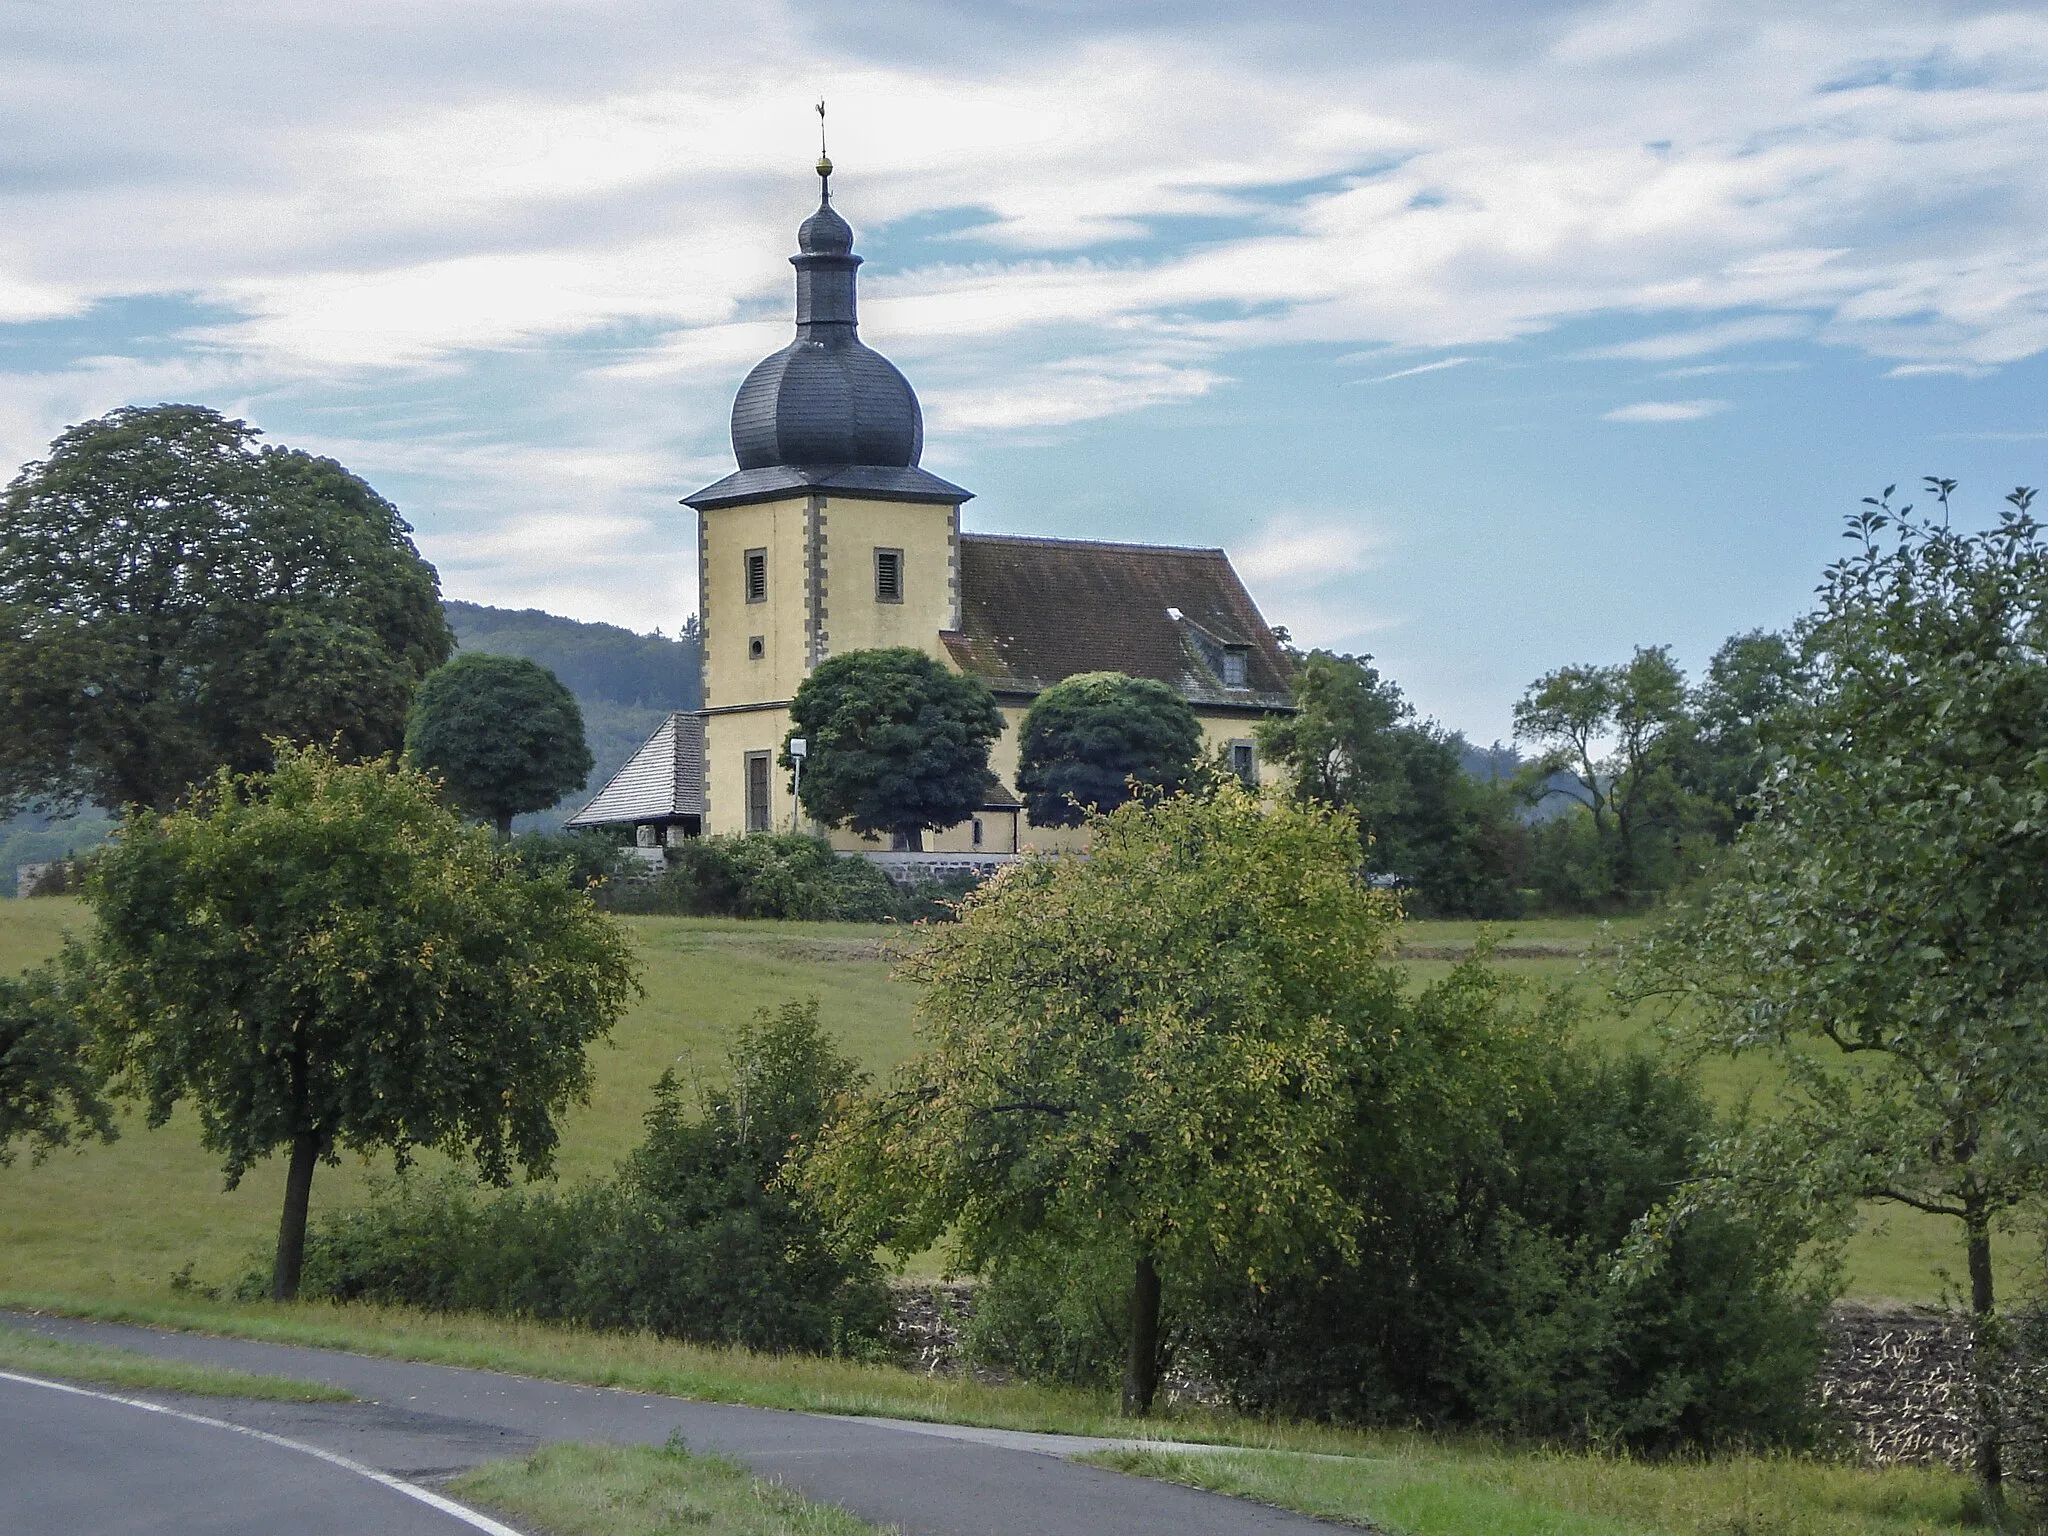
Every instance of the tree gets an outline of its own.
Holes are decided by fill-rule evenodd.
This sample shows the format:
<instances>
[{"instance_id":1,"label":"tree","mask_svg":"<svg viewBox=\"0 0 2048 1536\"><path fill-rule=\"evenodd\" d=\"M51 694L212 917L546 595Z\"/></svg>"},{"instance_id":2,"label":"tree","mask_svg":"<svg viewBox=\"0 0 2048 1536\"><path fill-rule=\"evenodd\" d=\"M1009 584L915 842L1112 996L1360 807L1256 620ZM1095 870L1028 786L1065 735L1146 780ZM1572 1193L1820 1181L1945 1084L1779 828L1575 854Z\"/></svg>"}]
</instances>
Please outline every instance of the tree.
<instances>
[{"instance_id":1,"label":"tree","mask_svg":"<svg viewBox=\"0 0 2048 1536\"><path fill-rule=\"evenodd\" d=\"M819 823L849 826L860 835L891 834L901 847L921 848L923 831L957 825L983 806L990 787L989 748L1005 727L1003 717L987 687L977 679L951 672L920 650L901 647L848 652L822 662L800 686L790 706L792 738L805 738L809 747L800 788L803 809ZM794 768L785 744L780 765Z\"/></svg>"},{"instance_id":2,"label":"tree","mask_svg":"<svg viewBox=\"0 0 2048 1536\"><path fill-rule=\"evenodd\" d=\"M480 652L461 655L429 675L420 685L406 729L405 748L410 760L443 779L452 802L494 824L501 839L509 840L515 814L545 809L586 781L593 763L576 699L547 668L521 657Z\"/></svg>"},{"instance_id":3,"label":"tree","mask_svg":"<svg viewBox=\"0 0 2048 1536\"><path fill-rule=\"evenodd\" d=\"M1860 1200L1889 1201L1956 1220L1965 1239L1980 1404L1975 1468L1995 1514L2002 1471L1998 1416L1992 1407L1998 1355L1992 1243L1994 1226L2048 1186L2048 831L2048 554L2023 487L1994 529L1966 535L1947 526L1949 482L1930 481L1944 514L1939 524L1890 506L1890 489L1850 520L1851 555L1826 570L1817 607L1795 631L1806 679L1769 713L1763 726L1780 751L1718 882L1674 914L1631 961L1626 995L1682 1001L1674 1020L1698 1048L1763 1052L1786 1074L1776 1113L1724 1150L1726 1199L1756 1190L1834 1210L1845 1224Z\"/></svg>"},{"instance_id":4,"label":"tree","mask_svg":"<svg viewBox=\"0 0 2048 1536\"><path fill-rule=\"evenodd\" d=\"M1221 1264L1255 1280L1295 1264L1318 1234L1341 1245L1357 1220L1322 1153L1341 1136L1372 1063L1405 1050L1402 1031L1382 1027L1401 1006L1401 981L1383 961L1397 907L1358 879L1355 823L1325 808L1263 808L1249 792L1226 783L1212 797L1130 802L1091 823L1090 859L1030 859L983 886L907 965L919 985L927 1051L831 1129L806 1174L899 1252L916 1252L950 1232L963 1264L980 1269L1050 1241L1073 1249L1119 1246L1131 1280L1125 1411L1147 1413L1158 1385L1162 1288Z\"/></svg>"},{"instance_id":5,"label":"tree","mask_svg":"<svg viewBox=\"0 0 2048 1536\"><path fill-rule=\"evenodd\" d=\"M96 915L91 1006L119 1087L144 1099L149 1125L161 1125L181 1099L195 1102L203 1145L222 1156L228 1187L279 1146L291 1152L273 1279L276 1299L297 1294L313 1168L342 1150L393 1149L401 1166L422 1146L473 1159L486 1179L503 1184L514 1161L536 1177L550 1168L560 1110L588 1093L587 1043L610 1029L634 989L630 945L560 868L529 874L483 830L467 828L439 802L431 779L388 762L344 765L323 749L280 746L272 773L241 777L222 770L178 813L135 812L90 870L85 894Z\"/></svg>"},{"instance_id":6,"label":"tree","mask_svg":"<svg viewBox=\"0 0 2048 1536\"><path fill-rule=\"evenodd\" d=\"M434 572L417 554L397 510L339 464L290 449L255 447L256 429L198 406L125 408L64 432L45 461L27 466L0 499L0 716L0 811L32 801L166 810L219 766L246 773L269 765L272 738L339 744L350 756L371 757L399 746L414 686L450 653Z\"/></svg>"},{"instance_id":7,"label":"tree","mask_svg":"<svg viewBox=\"0 0 2048 1536\"><path fill-rule=\"evenodd\" d=\"M1297 658L1292 679L1295 713L1270 717L1256 728L1263 757L1286 768L1291 795L1298 803L1342 806L1357 816L1369 869L1402 878L1416 905L1435 914L1513 916L1517 899L1512 878L1521 839L1511 794L1501 786L1477 780L1465 770L1463 739L1428 722L1417 722L1398 685L1375 669L1370 659L1318 651Z\"/></svg>"},{"instance_id":8,"label":"tree","mask_svg":"<svg viewBox=\"0 0 2048 1536\"><path fill-rule=\"evenodd\" d=\"M76 951L70 951L62 962L28 971L15 981L0 976L0 1167L10 1163L15 1142L29 1142L37 1158L68 1144L80 1131L111 1141L116 1128L100 1092L98 1078L87 1059L85 1031L79 1025L69 982L77 977Z\"/></svg>"},{"instance_id":9,"label":"tree","mask_svg":"<svg viewBox=\"0 0 2048 1536\"><path fill-rule=\"evenodd\" d=\"M1187 701L1165 684L1112 671L1072 675L1044 691L1032 704L1021 729L1017 789L1035 826L1079 826L1091 811L1110 811L1132 797L1131 783L1168 792L1184 788L1202 743L1201 727Z\"/></svg>"},{"instance_id":10,"label":"tree","mask_svg":"<svg viewBox=\"0 0 2048 1536\"><path fill-rule=\"evenodd\" d=\"M1701 810L1716 841L1725 844L1751 817L1753 800L1762 783L1771 748L1763 739L1762 723L1789 700L1800 684L1798 656L1785 636L1759 630L1729 637L1709 662L1706 679L1692 695L1688 719L1673 741L1673 768L1676 779Z\"/></svg>"},{"instance_id":11,"label":"tree","mask_svg":"<svg viewBox=\"0 0 2048 1536\"><path fill-rule=\"evenodd\" d=\"M1648 835L1659 828L1675 832L1685 819L1685 808L1668 765L1670 742L1688 723L1685 677L1671 659L1668 647L1637 647L1630 661L1617 666L1568 666L1537 679L1514 708L1514 734L1544 750L1525 775L1538 798L1561 792L1586 807L1610 866L1615 893L1626 903L1660 883L1660 872ZM1596 759L1596 746L1611 736L1612 753ZM1553 787L1560 772L1573 782L1570 790Z\"/></svg>"}]
</instances>

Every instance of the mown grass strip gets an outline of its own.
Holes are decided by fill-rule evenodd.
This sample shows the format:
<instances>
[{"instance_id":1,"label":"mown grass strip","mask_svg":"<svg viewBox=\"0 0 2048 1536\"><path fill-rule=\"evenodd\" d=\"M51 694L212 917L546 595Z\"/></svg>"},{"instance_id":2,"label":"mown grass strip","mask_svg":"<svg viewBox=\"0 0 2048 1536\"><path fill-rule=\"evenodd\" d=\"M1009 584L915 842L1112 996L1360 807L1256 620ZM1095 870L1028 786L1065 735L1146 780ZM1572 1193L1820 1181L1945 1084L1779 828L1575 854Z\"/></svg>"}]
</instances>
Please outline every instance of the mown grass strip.
<instances>
[{"instance_id":1,"label":"mown grass strip","mask_svg":"<svg viewBox=\"0 0 2048 1536\"><path fill-rule=\"evenodd\" d=\"M122 1349L50 1340L0 1323L0 1368L73 1382L134 1389L295 1402L335 1402L356 1400L350 1392L323 1384L162 1359Z\"/></svg>"},{"instance_id":2,"label":"mown grass strip","mask_svg":"<svg viewBox=\"0 0 2048 1536\"><path fill-rule=\"evenodd\" d=\"M464 1502L560 1536L671 1536L684 1530L708 1536L880 1536L881 1530L834 1506L818 1504L784 1488L752 1477L744 1468L721 1457L691 1454L679 1448L621 1447L556 1444L522 1460L485 1464L453 1480L448 1492Z\"/></svg>"},{"instance_id":3,"label":"mown grass strip","mask_svg":"<svg viewBox=\"0 0 2048 1536\"><path fill-rule=\"evenodd\" d=\"M1402 1536L1944 1536L1967 1529L1968 1480L1942 1468L1904 1467L1879 1470L1805 1458L1748 1456L1652 1461L1534 1451L1517 1454L1417 1436L1388 1437L1382 1458L1324 1459L1284 1453L1184 1455L1143 1450L1102 1452L1081 1459L1116 1470L1173 1481Z\"/></svg>"}]
</instances>

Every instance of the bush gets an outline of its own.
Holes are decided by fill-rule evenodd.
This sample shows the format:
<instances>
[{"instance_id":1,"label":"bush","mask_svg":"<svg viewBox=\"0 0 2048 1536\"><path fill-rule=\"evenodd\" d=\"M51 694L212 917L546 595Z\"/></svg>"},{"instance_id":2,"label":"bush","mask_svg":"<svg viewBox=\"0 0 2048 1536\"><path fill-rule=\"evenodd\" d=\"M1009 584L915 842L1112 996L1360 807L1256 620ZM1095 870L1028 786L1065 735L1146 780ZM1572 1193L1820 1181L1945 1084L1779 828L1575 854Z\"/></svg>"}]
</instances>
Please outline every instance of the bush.
<instances>
[{"instance_id":1,"label":"bush","mask_svg":"<svg viewBox=\"0 0 2048 1536\"><path fill-rule=\"evenodd\" d=\"M951 919L951 905L979 882L972 874L900 886L867 859L837 854L824 838L792 833L753 833L691 840L668 848L666 872L651 880L614 882L606 888L602 903L612 911L808 921L899 922Z\"/></svg>"},{"instance_id":2,"label":"bush","mask_svg":"<svg viewBox=\"0 0 2048 1536\"><path fill-rule=\"evenodd\" d=\"M779 1182L782 1163L820 1129L838 1096L865 1081L853 1062L838 1055L822 1033L814 1001L759 1014L730 1050L731 1085L705 1095L702 1115L690 1118L674 1078L665 1074L646 1120L647 1137L611 1178L561 1193L523 1191L484 1196L467 1178L398 1179L378 1187L365 1207L323 1218L309 1234L303 1291L309 1296L521 1315L778 1351L856 1352L875 1347L892 1315L880 1270Z\"/></svg>"},{"instance_id":3,"label":"bush","mask_svg":"<svg viewBox=\"0 0 2048 1536\"><path fill-rule=\"evenodd\" d=\"M634 860L605 833L596 829L547 833L528 831L511 839L510 849L521 862L534 871L566 866L572 887L604 889L628 873Z\"/></svg>"},{"instance_id":4,"label":"bush","mask_svg":"<svg viewBox=\"0 0 2048 1536\"><path fill-rule=\"evenodd\" d=\"M1045 1244L995 1267L974 1291L974 1310L961 1329L961 1350L975 1363L1007 1370L1027 1378L1104 1389L1115 1386L1122 1375L1129 1331L1128 1309L1132 1255L1120 1246L1072 1250Z\"/></svg>"},{"instance_id":5,"label":"bush","mask_svg":"<svg viewBox=\"0 0 2048 1536\"><path fill-rule=\"evenodd\" d=\"M1473 1426L1511 1436L1661 1451L1687 1446L1806 1444L1817 1430L1809 1389L1825 1347L1826 1293L1797 1279L1797 1232L1766 1230L1714 1212L1697 1214L1677 1230L1666 1263L1647 1275L1615 1262L1635 1221L1699 1170L1713 1115L1693 1078L1638 1057L1609 1060L1573 1047L1544 1045L1516 1107L1496 1120L1496 1132L1452 1148L1447 1180L1372 1178L1371 1203L1382 1213L1353 1265L1329 1259L1317 1278L1278 1283L1262 1293L1212 1296L1193 1324L1215 1376L1244 1407L1361 1421Z\"/></svg>"}]
</instances>

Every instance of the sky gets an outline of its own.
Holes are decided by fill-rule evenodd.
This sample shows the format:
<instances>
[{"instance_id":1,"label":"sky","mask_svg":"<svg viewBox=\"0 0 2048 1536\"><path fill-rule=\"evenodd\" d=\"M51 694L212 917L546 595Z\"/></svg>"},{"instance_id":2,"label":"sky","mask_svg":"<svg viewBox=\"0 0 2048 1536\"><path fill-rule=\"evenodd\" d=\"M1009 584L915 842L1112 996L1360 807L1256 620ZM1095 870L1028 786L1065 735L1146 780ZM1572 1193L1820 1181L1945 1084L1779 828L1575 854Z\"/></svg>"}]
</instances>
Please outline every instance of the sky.
<instances>
[{"instance_id":1,"label":"sky","mask_svg":"<svg viewBox=\"0 0 2048 1536\"><path fill-rule=\"evenodd\" d=\"M1159 3L1155 0L662 4L600 0L0 1L0 479L70 425L124 404L202 402L348 465L401 506L449 596L673 632L695 604L695 518L676 501L732 468L727 412L745 370L789 338L794 227L816 202L816 99L827 99L836 197L862 252L862 335L908 374L925 405L928 468L972 490L968 530L1226 546L1263 610L1300 643L1374 655L1423 713L1484 743L1509 736L1513 701L1543 671L1666 643L1695 677L1727 635L1796 619L1862 496L1952 475L1961 522L1989 522L2010 487L2048 482L2048 5L1718 0Z\"/></svg>"}]
</instances>

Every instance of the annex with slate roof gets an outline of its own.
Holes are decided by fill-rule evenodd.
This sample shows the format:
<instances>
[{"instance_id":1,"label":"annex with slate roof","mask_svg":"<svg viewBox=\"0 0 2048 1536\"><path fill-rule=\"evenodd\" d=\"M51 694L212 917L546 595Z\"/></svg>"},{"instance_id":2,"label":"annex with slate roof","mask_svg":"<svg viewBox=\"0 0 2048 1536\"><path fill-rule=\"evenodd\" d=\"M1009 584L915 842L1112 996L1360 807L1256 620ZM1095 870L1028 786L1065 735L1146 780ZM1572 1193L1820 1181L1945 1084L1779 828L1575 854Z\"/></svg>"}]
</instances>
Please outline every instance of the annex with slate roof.
<instances>
[{"instance_id":1,"label":"annex with slate roof","mask_svg":"<svg viewBox=\"0 0 2048 1536\"><path fill-rule=\"evenodd\" d=\"M859 340L853 231L832 204L830 159L819 159L820 205L797 232L794 339L747 374L730 420L737 470L683 500L699 515L699 613L704 671L704 709L671 717L569 825L635 827L643 847L691 836L793 827L799 821L791 780L774 764L789 730L788 703L803 679L826 656L877 646L911 645L990 684L1009 726L990 756L998 781L980 815L932 837L931 853L973 859L1081 843L1085 832L1031 827L1014 793L1018 731L1031 701L1049 685L1081 672L1119 671L1168 683L1193 706L1209 749L1221 749L1250 781L1260 774L1251 730L1260 718L1289 708L1290 659L1221 550L962 533L959 510L972 494L922 469L923 421L916 394L899 369ZM830 834L843 851L879 851L881 844L841 831Z\"/></svg>"}]
</instances>

